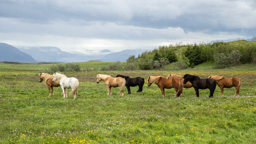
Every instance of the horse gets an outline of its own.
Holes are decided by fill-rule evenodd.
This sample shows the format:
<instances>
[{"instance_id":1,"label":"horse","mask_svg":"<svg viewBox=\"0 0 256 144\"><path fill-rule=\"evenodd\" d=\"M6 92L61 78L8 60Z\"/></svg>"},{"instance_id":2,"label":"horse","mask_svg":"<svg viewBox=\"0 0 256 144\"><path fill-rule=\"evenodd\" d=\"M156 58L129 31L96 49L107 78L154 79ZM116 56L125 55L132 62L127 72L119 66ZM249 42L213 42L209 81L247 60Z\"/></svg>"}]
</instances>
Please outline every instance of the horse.
<instances>
[{"instance_id":1,"label":"horse","mask_svg":"<svg viewBox=\"0 0 256 144\"><path fill-rule=\"evenodd\" d=\"M192 85L196 92L197 97L199 97L199 89L210 89L210 96L208 97L212 98L216 87L216 81L212 79L209 78L205 79L201 79L197 76L195 75L185 74L183 78L184 78L184 82L183 82L185 85L188 81L192 83Z\"/></svg>"},{"instance_id":2,"label":"horse","mask_svg":"<svg viewBox=\"0 0 256 144\"><path fill-rule=\"evenodd\" d=\"M212 79L216 80L217 84L220 87L221 91L223 97L224 93L223 95L224 92L224 88L228 88L235 87L236 89L236 95L239 96L239 94L241 83L241 79L237 77L226 78L223 76L211 75L213 76L209 76L208 78L212 78Z\"/></svg>"},{"instance_id":3,"label":"horse","mask_svg":"<svg viewBox=\"0 0 256 144\"><path fill-rule=\"evenodd\" d=\"M114 87L119 87L120 89L121 94L123 97L124 93L124 87L126 83L125 79L120 77L114 78L109 75L97 74L96 79L97 77L97 83L99 84L100 81L104 81L108 91L107 95L111 95L111 88Z\"/></svg>"},{"instance_id":4,"label":"horse","mask_svg":"<svg viewBox=\"0 0 256 144\"><path fill-rule=\"evenodd\" d=\"M165 89L167 89L174 88L176 92L176 97L179 97L182 91L180 90L182 85L180 83L179 79L175 78L173 78L167 79L161 76L149 76L147 80L148 82L148 86L151 86L152 83L155 83L160 89L162 93L163 98L165 98Z\"/></svg>"},{"instance_id":5,"label":"horse","mask_svg":"<svg viewBox=\"0 0 256 144\"><path fill-rule=\"evenodd\" d=\"M77 78L73 77L70 77L70 78L63 74L62 74L55 72L53 75L53 80L51 81L56 82L54 81L58 80L60 85L62 89L63 94L63 98L67 98L68 97L67 92L67 88L71 88L73 90L69 94L74 96L74 99L76 99L78 86L79 86L79 82Z\"/></svg>"},{"instance_id":6,"label":"horse","mask_svg":"<svg viewBox=\"0 0 256 144\"><path fill-rule=\"evenodd\" d=\"M128 94L131 94L130 87L133 87L138 85L139 86L139 90L138 88L137 92L142 92L144 83L144 78L139 77L133 78L128 77L130 76L119 75L119 74L115 77L121 77L125 79L126 80L126 84L125 85L128 91Z\"/></svg>"},{"instance_id":7,"label":"horse","mask_svg":"<svg viewBox=\"0 0 256 144\"><path fill-rule=\"evenodd\" d=\"M40 83L44 80L47 86L48 86L49 96L52 96L50 95L54 96L53 87L59 87L60 85L59 86L59 81L52 82L53 76L49 74L45 73L40 73L39 76L40 80L39 81ZM53 93L50 92L51 90L52 92Z\"/></svg>"},{"instance_id":8,"label":"horse","mask_svg":"<svg viewBox=\"0 0 256 144\"><path fill-rule=\"evenodd\" d=\"M191 88L192 87L192 83L188 82L185 84L183 84L184 80L183 76L174 74L169 74L167 77L167 79L174 78L172 77L179 79L182 85L181 90L181 95L183 95L182 87L187 88Z\"/></svg>"}]
</instances>

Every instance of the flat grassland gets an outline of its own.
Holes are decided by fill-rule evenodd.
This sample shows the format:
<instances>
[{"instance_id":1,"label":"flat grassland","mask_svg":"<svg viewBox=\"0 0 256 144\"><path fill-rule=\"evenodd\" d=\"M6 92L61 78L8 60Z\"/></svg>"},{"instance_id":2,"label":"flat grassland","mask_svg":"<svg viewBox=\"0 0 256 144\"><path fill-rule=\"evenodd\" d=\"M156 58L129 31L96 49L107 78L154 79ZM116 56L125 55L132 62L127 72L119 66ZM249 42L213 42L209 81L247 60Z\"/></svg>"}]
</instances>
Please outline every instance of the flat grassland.
<instances>
[{"instance_id":1,"label":"flat grassland","mask_svg":"<svg viewBox=\"0 0 256 144\"><path fill-rule=\"evenodd\" d=\"M82 72L64 73L69 77L73 76L78 78L80 82L77 99L69 98L63 99L60 88L54 88L55 96L49 97L47 87L44 82L39 83L39 79L38 74L50 66L46 64L8 64L0 63L0 143L207 143L211 144L218 143L256 143L256 65L246 65L225 69L205 69L201 68L178 71L116 71ZM242 78L242 84L240 92L240 96L235 96L235 88L225 89L223 98L217 85L213 98L209 98L209 90L200 90L200 96L198 99L195 95L194 89L184 89L184 95L178 98L174 97L175 93L174 89L166 90L166 98L162 98L160 89L155 85L148 87L146 82L142 93L136 93L138 87L131 88L132 94L128 95L125 87L125 95L121 96L118 88L112 88L113 94L107 97L107 90L104 83L96 84L96 73L109 74L113 76L117 74L131 75L131 77L140 76L146 78L151 75L159 75L166 76L171 73L180 74L182 75L187 73L199 75L200 77L205 78L209 75L223 75L227 77L236 76ZM93 64L91 63L82 63L81 67Z\"/></svg>"}]
</instances>

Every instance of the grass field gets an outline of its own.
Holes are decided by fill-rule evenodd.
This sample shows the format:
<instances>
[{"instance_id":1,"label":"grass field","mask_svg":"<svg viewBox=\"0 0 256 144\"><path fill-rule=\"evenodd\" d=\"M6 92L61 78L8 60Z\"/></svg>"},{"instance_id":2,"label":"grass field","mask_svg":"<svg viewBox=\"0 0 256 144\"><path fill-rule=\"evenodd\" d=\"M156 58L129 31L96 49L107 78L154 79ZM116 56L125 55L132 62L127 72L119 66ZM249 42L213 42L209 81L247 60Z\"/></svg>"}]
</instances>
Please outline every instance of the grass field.
<instances>
[{"instance_id":1,"label":"grass field","mask_svg":"<svg viewBox=\"0 0 256 144\"><path fill-rule=\"evenodd\" d=\"M47 87L44 82L40 84L38 74L50 66L46 64L0 64L0 143L91 143L207 143L211 144L218 143L256 143L256 65L245 65L224 69L207 69L199 66L197 68L179 71L124 71L90 72L64 73L68 76L73 76L78 78L80 82L77 100L70 97L66 99L61 98L61 88L55 88L55 96L49 98ZM137 87L131 88L132 94L128 95L125 88L125 95L121 96L118 88L113 89L113 94L107 97L107 91L103 82L96 84L96 73L109 74L113 76L117 74L131 75L132 77L139 76L146 78L151 75L159 75L166 76L171 73L182 74L188 73L198 75L203 78L212 74L228 76L237 76L243 79L239 97L235 96L235 88L225 89L223 98L221 95L219 87L217 87L213 98L208 98L209 94L209 90L200 90L200 98L196 98L193 89L184 89L184 95L178 98L174 97L175 95L174 89L165 90L167 97L163 99L159 88L155 85L148 87L146 82L142 93L136 93ZM89 67L90 63L81 63L81 67Z\"/></svg>"}]
</instances>

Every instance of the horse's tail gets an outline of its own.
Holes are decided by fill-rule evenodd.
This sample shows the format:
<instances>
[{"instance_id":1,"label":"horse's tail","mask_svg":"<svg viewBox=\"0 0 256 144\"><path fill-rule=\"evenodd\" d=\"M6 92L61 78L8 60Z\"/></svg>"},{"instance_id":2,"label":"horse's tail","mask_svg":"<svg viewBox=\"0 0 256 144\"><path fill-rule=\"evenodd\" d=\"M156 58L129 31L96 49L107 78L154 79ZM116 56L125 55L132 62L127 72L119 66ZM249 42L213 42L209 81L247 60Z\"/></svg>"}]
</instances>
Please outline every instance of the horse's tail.
<instances>
[{"instance_id":1,"label":"horse's tail","mask_svg":"<svg viewBox=\"0 0 256 144\"><path fill-rule=\"evenodd\" d=\"M74 85L74 88L73 86L71 93L70 91L70 96L73 96L77 94L77 90L79 85L79 81L77 80Z\"/></svg>"}]
</instances>

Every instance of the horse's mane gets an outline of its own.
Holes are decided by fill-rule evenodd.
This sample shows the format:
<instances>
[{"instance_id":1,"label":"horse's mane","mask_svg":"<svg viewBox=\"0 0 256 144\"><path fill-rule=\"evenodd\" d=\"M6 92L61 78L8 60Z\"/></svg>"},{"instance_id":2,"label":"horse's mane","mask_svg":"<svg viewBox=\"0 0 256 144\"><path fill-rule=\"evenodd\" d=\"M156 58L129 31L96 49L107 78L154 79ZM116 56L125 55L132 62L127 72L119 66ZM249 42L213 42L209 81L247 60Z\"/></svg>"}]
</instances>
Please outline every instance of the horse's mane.
<instances>
[{"instance_id":1,"label":"horse's mane","mask_svg":"<svg viewBox=\"0 0 256 144\"><path fill-rule=\"evenodd\" d=\"M106 79L112 76L108 75L102 74L97 74L97 78L101 78L105 80Z\"/></svg>"},{"instance_id":2,"label":"horse's mane","mask_svg":"<svg viewBox=\"0 0 256 144\"><path fill-rule=\"evenodd\" d=\"M129 78L131 78L129 76L121 75L119 73L116 77Z\"/></svg>"},{"instance_id":3,"label":"horse's mane","mask_svg":"<svg viewBox=\"0 0 256 144\"><path fill-rule=\"evenodd\" d=\"M219 80L223 79L224 77L225 76L212 75L207 78L210 78L218 81Z\"/></svg>"},{"instance_id":4,"label":"horse's mane","mask_svg":"<svg viewBox=\"0 0 256 144\"><path fill-rule=\"evenodd\" d=\"M183 77L183 76L175 74L170 74L167 76L167 80L169 77L174 78L172 77L178 78L179 78L179 79Z\"/></svg>"},{"instance_id":5,"label":"horse's mane","mask_svg":"<svg viewBox=\"0 0 256 144\"><path fill-rule=\"evenodd\" d=\"M56 78L59 79L62 77L68 77L66 75L56 72L55 71Z\"/></svg>"}]
</instances>

